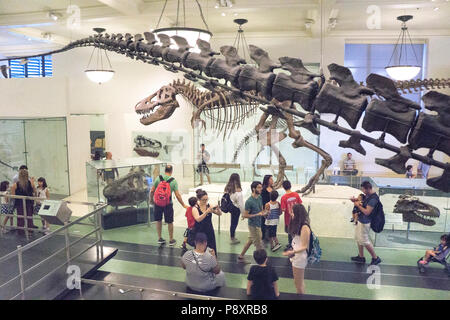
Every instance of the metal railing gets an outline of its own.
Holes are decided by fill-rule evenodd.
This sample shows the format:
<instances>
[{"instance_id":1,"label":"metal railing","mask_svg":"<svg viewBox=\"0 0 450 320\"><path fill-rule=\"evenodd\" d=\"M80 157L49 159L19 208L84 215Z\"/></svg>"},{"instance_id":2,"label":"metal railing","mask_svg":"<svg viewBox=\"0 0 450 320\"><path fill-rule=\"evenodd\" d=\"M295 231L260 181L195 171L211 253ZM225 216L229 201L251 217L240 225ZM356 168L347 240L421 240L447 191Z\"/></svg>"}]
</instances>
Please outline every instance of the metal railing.
<instances>
[{"instance_id":1,"label":"metal railing","mask_svg":"<svg viewBox=\"0 0 450 320\"><path fill-rule=\"evenodd\" d=\"M12 213L8 214L2 214L1 217L9 217L13 219L15 217L24 219L24 227L14 226L8 226L8 229L15 229L24 230L25 232L26 239L29 240L29 232L39 230L44 232L44 229L35 228L31 228L28 226L29 220L41 220L43 219L37 216L32 211L32 215L28 216L28 210L26 205L26 201L39 201L41 202L47 200L42 198L29 196L13 195L6 195L0 194L0 198L17 199L22 199L23 215L16 214ZM68 204L72 204L87 205L96 206L97 204L87 202L71 201L62 201ZM15 204L11 206L13 210L16 208ZM4 223L0 220L0 224ZM7 227L5 224L5 228Z\"/></svg>"},{"instance_id":2,"label":"metal railing","mask_svg":"<svg viewBox=\"0 0 450 320\"><path fill-rule=\"evenodd\" d=\"M0 258L0 264L5 262L17 256L19 274L11 279L0 285L0 289L10 284L19 279L20 281L20 292L9 300L14 300L20 296L25 300L27 291L37 286L65 265L68 265L77 258L95 246L97 255L102 261L104 257L101 217L101 213L107 204L96 204L81 202L69 202L88 205L93 205L95 210L71 222L66 222L64 226L46 235L23 246L18 245L16 250L5 255ZM25 269L23 261L23 254L40 244L44 244L62 233L64 236L64 247L59 249L49 256L37 263ZM25 283L25 275L36 269L57 256L65 251L65 261L61 264L45 273L47 274L27 287ZM76 225L91 226L93 230L80 237L76 234L76 240L71 242L68 229ZM95 234L95 242L90 244L80 252L74 255L71 254L71 249L77 244L86 239ZM44 200L42 199L33 197L17 196L8 195L9 198L13 198L27 200ZM92 216L95 222L91 223L81 222L87 219L91 219ZM26 224L26 228L18 228L28 230L36 230L29 228ZM23 219L32 218L26 216L26 211Z\"/></svg>"},{"instance_id":3,"label":"metal railing","mask_svg":"<svg viewBox=\"0 0 450 320\"><path fill-rule=\"evenodd\" d=\"M169 295L169 296L176 297L192 299L203 300L232 300L234 299L212 296L204 295L189 293L166 290L153 288L135 286L133 285L128 285L110 282L102 281L81 278L81 283L105 286L109 288L110 297L112 297L111 289L114 287L119 288L119 292L123 294L132 291L139 292L142 301L144 298L144 292L151 292ZM83 297L81 286L80 287L79 292L82 299Z\"/></svg>"}]
</instances>

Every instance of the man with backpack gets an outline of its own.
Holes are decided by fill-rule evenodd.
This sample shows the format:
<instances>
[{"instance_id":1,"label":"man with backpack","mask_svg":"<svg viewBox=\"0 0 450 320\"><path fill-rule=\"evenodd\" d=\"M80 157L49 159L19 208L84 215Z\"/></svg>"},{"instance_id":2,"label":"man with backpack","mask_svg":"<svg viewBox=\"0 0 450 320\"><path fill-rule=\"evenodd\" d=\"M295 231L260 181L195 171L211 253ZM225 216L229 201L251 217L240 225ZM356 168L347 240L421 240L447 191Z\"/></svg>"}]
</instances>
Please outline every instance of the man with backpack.
<instances>
[{"instance_id":1,"label":"man with backpack","mask_svg":"<svg viewBox=\"0 0 450 320\"><path fill-rule=\"evenodd\" d=\"M358 210L358 219L355 231L355 238L357 242L359 252L358 256L352 257L351 260L358 263L365 263L364 248L365 247L372 257L371 265L377 265L382 261L376 254L369 238L369 232L371 228L376 232L381 232L384 225L384 215L382 205L378 196L372 188L371 182L365 181L361 184L361 189L365 196L365 200L361 203L357 198L353 197L350 199ZM372 222L374 225L370 226Z\"/></svg>"},{"instance_id":2,"label":"man with backpack","mask_svg":"<svg viewBox=\"0 0 450 320\"><path fill-rule=\"evenodd\" d=\"M169 246L175 246L176 241L173 237L173 222L174 214L172 198L172 193L174 193L178 201L185 209L188 208L183 201L181 195L178 190L178 183L172 176L174 166L168 165L165 168L165 175L156 178L150 193L150 202L154 203L155 210L154 211L155 219L157 227L158 239L158 244L164 244L167 242L161 237L162 229L162 217L164 214L164 221L168 224L169 240Z\"/></svg>"}]
</instances>

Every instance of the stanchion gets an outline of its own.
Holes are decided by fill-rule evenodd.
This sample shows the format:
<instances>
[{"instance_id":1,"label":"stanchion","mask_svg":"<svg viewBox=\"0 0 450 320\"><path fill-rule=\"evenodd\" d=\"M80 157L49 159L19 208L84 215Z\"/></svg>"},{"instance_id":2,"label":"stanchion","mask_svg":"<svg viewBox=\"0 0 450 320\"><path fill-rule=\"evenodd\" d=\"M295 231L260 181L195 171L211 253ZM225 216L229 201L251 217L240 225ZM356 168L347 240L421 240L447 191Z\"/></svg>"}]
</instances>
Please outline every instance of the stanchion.
<instances>
[{"instance_id":1,"label":"stanchion","mask_svg":"<svg viewBox=\"0 0 450 320\"><path fill-rule=\"evenodd\" d=\"M67 264L70 265L70 242L69 237L68 228L66 228L64 229L65 243L65 248L66 254ZM66 227L68 223L66 222L64 222L64 226Z\"/></svg>"},{"instance_id":2,"label":"stanchion","mask_svg":"<svg viewBox=\"0 0 450 320\"><path fill-rule=\"evenodd\" d=\"M22 296L22 300L25 300L25 285L24 281L23 264L23 256L22 247L23 246L19 245L17 247L18 255L17 253L18 259L18 263L20 279L21 292Z\"/></svg>"},{"instance_id":3,"label":"stanchion","mask_svg":"<svg viewBox=\"0 0 450 320\"><path fill-rule=\"evenodd\" d=\"M103 229L101 217L101 212L100 210L96 212L96 216L98 220L99 233L100 241L100 248L101 258L103 261L104 257L104 253L103 242L102 231Z\"/></svg>"}]
</instances>

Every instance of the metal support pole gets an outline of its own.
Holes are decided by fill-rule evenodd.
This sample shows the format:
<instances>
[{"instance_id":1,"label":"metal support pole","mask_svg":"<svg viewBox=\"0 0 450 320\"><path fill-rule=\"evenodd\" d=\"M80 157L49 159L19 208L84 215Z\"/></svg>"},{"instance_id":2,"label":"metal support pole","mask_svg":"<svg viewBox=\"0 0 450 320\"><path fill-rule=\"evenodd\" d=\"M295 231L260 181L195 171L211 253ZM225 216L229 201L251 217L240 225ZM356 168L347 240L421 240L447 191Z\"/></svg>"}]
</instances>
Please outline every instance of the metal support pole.
<instances>
[{"instance_id":1,"label":"metal support pole","mask_svg":"<svg viewBox=\"0 0 450 320\"><path fill-rule=\"evenodd\" d=\"M101 216L101 211L97 211L96 216L98 220L99 233L100 243L100 248L101 260L105 259L104 258L104 254L103 241L102 232L103 230Z\"/></svg>"},{"instance_id":2,"label":"metal support pole","mask_svg":"<svg viewBox=\"0 0 450 320\"><path fill-rule=\"evenodd\" d=\"M221 216L218 216L218 232L220 235L221 229L220 225L221 226L220 220L221 221L220 217L221 219Z\"/></svg>"},{"instance_id":3,"label":"metal support pole","mask_svg":"<svg viewBox=\"0 0 450 320\"><path fill-rule=\"evenodd\" d=\"M406 239L409 240L410 225L410 222L408 222L407 226Z\"/></svg>"},{"instance_id":4,"label":"metal support pole","mask_svg":"<svg viewBox=\"0 0 450 320\"><path fill-rule=\"evenodd\" d=\"M18 254L18 263L20 279L21 292L22 296L22 300L25 300L25 285L24 281L23 264L23 257L22 246L20 245L17 246Z\"/></svg>"},{"instance_id":5,"label":"metal support pole","mask_svg":"<svg viewBox=\"0 0 450 320\"><path fill-rule=\"evenodd\" d=\"M65 248L66 254L67 264L70 265L70 243L68 229L67 227L64 231L65 241ZM64 226L67 226L68 223L66 222L64 222Z\"/></svg>"},{"instance_id":6,"label":"metal support pole","mask_svg":"<svg viewBox=\"0 0 450 320\"><path fill-rule=\"evenodd\" d=\"M24 199L22 199L23 211L23 215L25 230L26 239L29 240L28 225L28 217L27 213L26 200Z\"/></svg>"},{"instance_id":7,"label":"metal support pole","mask_svg":"<svg viewBox=\"0 0 450 320\"><path fill-rule=\"evenodd\" d=\"M147 223L148 227L151 227L151 206L152 206L150 202L146 202L148 203L148 221Z\"/></svg>"},{"instance_id":8,"label":"metal support pole","mask_svg":"<svg viewBox=\"0 0 450 320\"><path fill-rule=\"evenodd\" d=\"M97 259L99 258L100 254L99 249L100 251L99 244L99 230L96 229L98 229L97 212L94 217L94 228L96 231L95 230L96 245L96 249ZM97 207L94 207L94 211L96 208Z\"/></svg>"}]
</instances>

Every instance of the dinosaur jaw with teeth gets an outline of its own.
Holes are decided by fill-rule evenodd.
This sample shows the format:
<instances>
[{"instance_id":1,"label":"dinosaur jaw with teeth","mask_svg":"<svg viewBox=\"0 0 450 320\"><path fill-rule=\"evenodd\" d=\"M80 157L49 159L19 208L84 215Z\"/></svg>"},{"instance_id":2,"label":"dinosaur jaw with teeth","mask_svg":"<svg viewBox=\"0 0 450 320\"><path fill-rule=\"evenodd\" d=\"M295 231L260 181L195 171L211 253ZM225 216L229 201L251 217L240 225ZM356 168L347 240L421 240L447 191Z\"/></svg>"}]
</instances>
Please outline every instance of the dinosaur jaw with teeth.
<instances>
[{"instance_id":1,"label":"dinosaur jaw with teeth","mask_svg":"<svg viewBox=\"0 0 450 320\"><path fill-rule=\"evenodd\" d=\"M153 95L137 103L135 107L135 113L142 115L140 122L144 125L150 125L158 121L164 120L169 118L179 106L178 102L174 99L169 102L152 101Z\"/></svg>"},{"instance_id":2,"label":"dinosaur jaw with teeth","mask_svg":"<svg viewBox=\"0 0 450 320\"><path fill-rule=\"evenodd\" d=\"M407 195L401 195L394 208L394 213L399 213L403 215L403 221L417 223L428 226L432 226L436 224L435 218L440 218L440 212L438 208L432 205L422 202L418 198Z\"/></svg>"}]
</instances>

